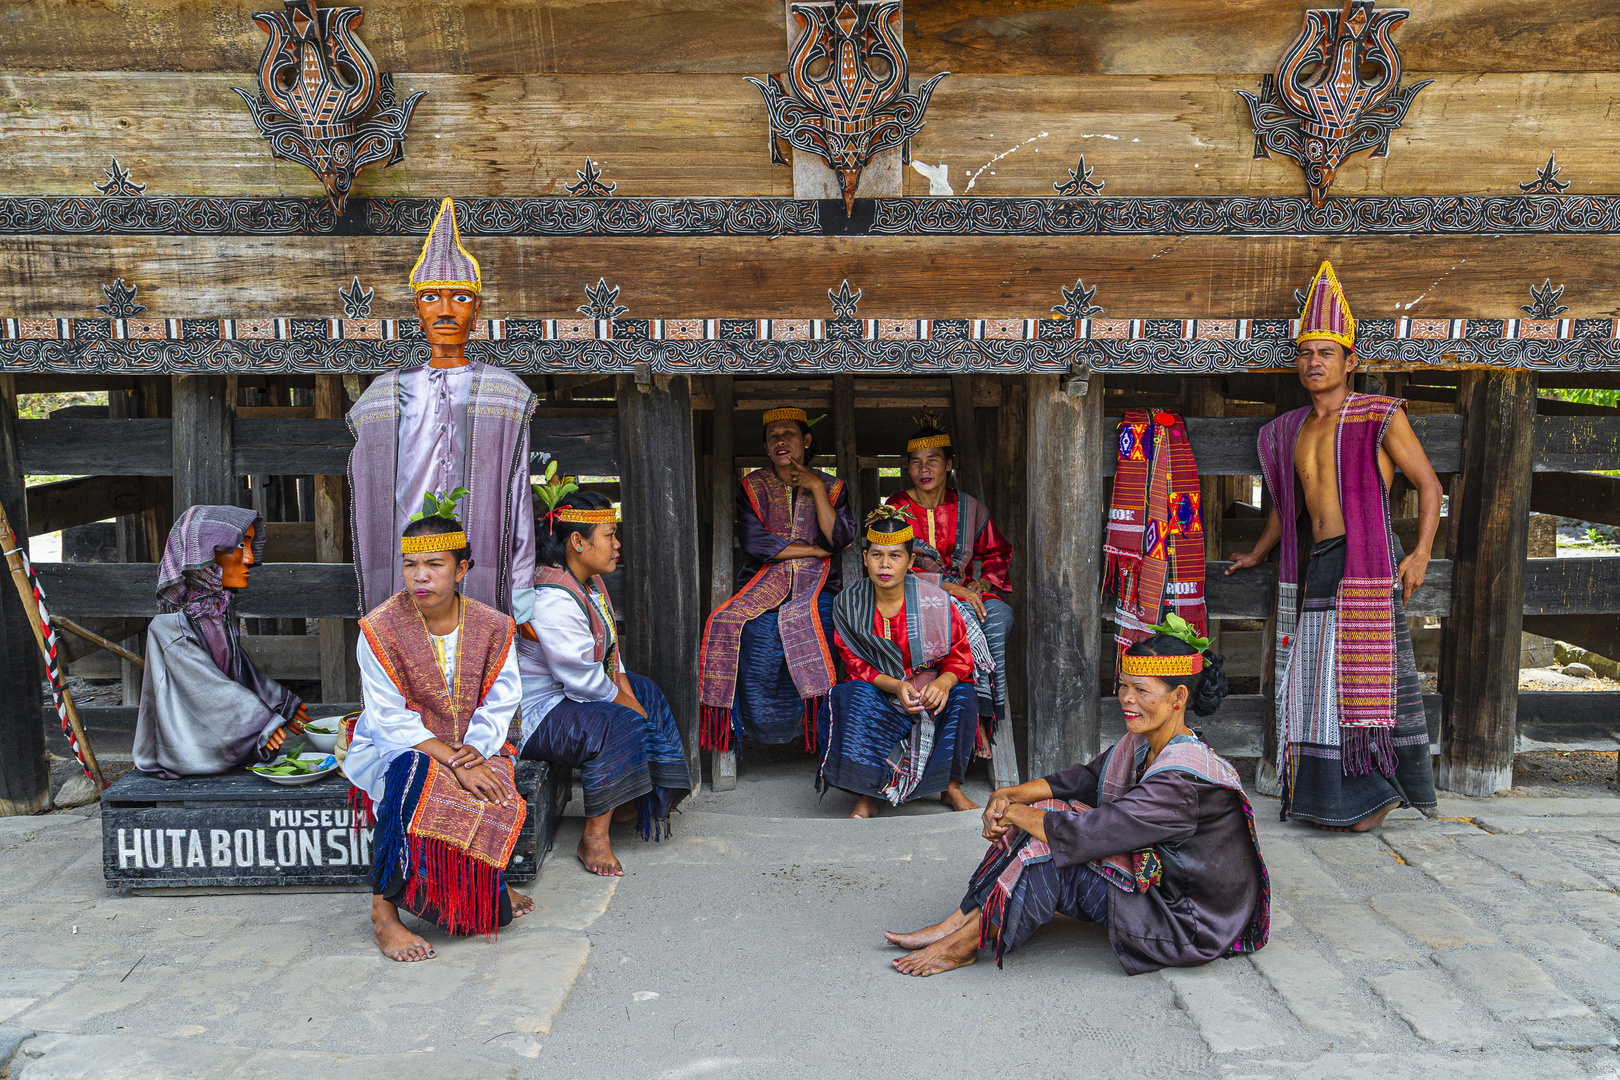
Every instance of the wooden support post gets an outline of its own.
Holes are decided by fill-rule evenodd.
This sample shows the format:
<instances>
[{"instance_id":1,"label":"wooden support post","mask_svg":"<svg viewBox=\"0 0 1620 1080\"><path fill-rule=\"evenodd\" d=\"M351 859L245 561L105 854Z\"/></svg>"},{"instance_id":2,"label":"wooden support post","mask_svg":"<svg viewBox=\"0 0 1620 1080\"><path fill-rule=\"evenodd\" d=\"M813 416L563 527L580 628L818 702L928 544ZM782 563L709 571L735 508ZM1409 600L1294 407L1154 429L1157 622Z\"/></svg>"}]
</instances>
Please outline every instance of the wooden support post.
<instances>
[{"instance_id":1,"label":"wooden support post","mask_svg":"<svg viewBox=\"0 0 1620 1080\"><path fill-rule=\"evenodd\" d=\"M954 435L953 446L956 475L962 489L982 501L986 499L981 450L975 418L974 399L971 375L951 375L952 409Z\"/></svg>"},{"instance_id":2,"label":"wooden support post","mask_svg":"<svg viewBox=\"0 0 1620 1080\"><path fill-rule=\"evenodd\" d=\"M8 586L0 589L0 816L32 814L49 809L51 796L41 692L43 666L19 595ZM27 547L26 504L15 426L17 402L14 375L0 375L0 504L16 524L17 542Z\"/></svg>"},{"instance_id":3,"label":"wooden support post","mask_svg":"<svg viewBox=\"0 0 1620 1080\"><path fill-rule=\"evenodd\" d=\"M1029 775L1043 776L1096 755L1100 749L1101 718L1100 685L1103 658L1099 590L1104 515L1102 455L1112 448L1105 434L1101 375L1066 387L1067 378L1054 375L1030 375L1026 464L1029 512L1027 554L1028 613L1032 637L1043 645L1027 659L1029 715Z\"/></svg>"},{"instance_id":4,"label":"wooden support post","mask_svg":"<svg viewBox=\"0 0 1620 1080\"><path fill-rule=\"evenodd\" d=\"M1444 699L1439 786L1465 795L1488 796L1511 788L1516 735L1516 717L1533 459L1532 433L1535 415L1535 376L1526 371L1466 370L1460 375L1459 404L1463 417L1462 465L1450 501L1453 589L1451 614L1444 622L1439 687Z\"/></svg>"},{"instance_id":5,"label":"wooden support post","mask_svg":"<svg viewBox=\"0 0 1620 1080\"><path fill-rule=\"evenodd\" d=\"M235 377L218 375L179 375L173 377L172 447L175 512L177 516L194 504L237 505L239 500L237 479L234 472L234 449L233 426L235 398Z\"/></svg>"},{"instance_id":6,"label":"wooden support post","mask_svg":"<svg viewBox=\"0 0 1620 1080\"><path fill-rule=\"evenodd\" d=\"M876 507L866 505L861 497L855 423L855 388L853 374L833 375L833 417L837 472L848 493L850 511L858 527L864 519L865 513ZM862 576L860 543L856 542L849 545L842 554L842 580L846 586Z\"/></svg>"},{"instance_id":7,"label":"wooden support post","mask_svg":"<svg viewBox=\"0 0 1620 1080\"><path fill-rule=\"evenodd\" d=\"M323 703L347 703L360 701L359 673L356 655L358 624L355 619L323 619L320 623L320 645L322 696ZM314 478L315 561L334 563L348 562L348 524L346 478L341 475L321 475ZM319 418L341 418L344 414L344 389L341 375L317 375L315 391L315 415Z\"/></svg>"},{"instance_id":8,"label":"wooden support post","mask_svg":"<svg viewBox=\"0 0 1620 1080\"><path fill-rule=\"evenodd\" d=\"M1222 561L1222 531L1224 478L1216 476L1203 476L1200 482L1206 560ZM1217 376L1182 378L1182 397L1185 416L1222 417L1225 411L1225 398L1222 392L1222 380ZM1220 619L1210 619L1208 633L1212 650L1218 654L1222 652Z\"/></svg>"},{"instance_id":9,"label":"wooden support post","mask_svg":"<svg viewBox=\"0 0 1620 1080\"><path fill-rule=\"evenodd\" d=\"M993 515L1002 534L1015 540L1010 571L1011 603L1014 613L1014 625L1007 641L1006 654L1009 724L1004 741L1016 751L1016 717L1027 717L1027 681L1017 674L1026 671L1028 551L1019 543L1027 538L1026 504L1027 476L1024 459L1027 448L1027 381L1024 375L1002 376L1002 404L997 413L996 474L986 492Z\"/></svg>"},{"instance_id":10,"label":"wooden support post","mask_svg":"<svg viewBox=\"0 0 1620 1080\"><path fill-rule=\"evenodd\" d=\"M733 375L712 376L713 436L711 455L712 559L710 597L710 611L716 609L730 598L733 592L736 497L738 489L735 464L734 427L734 394ZM736 753L732 750L712 752L711 783L715 792L735 789L737 781Z\"/></svg>"},{"instance_id":11,"label":"wooden support post","mask_svg":"<svg viewBox=\"0 0 1620 1080\"><path fill-rule=\"evenodd\" d=\"M700 782L698 666L702 627L697 560L697 501L690 377L657 375L644 384L627 375L617 377L621 486L625 541L625 652L629 668L656 682L668 700L680 731L694 786Z\"/></svg>"}]
</instances>

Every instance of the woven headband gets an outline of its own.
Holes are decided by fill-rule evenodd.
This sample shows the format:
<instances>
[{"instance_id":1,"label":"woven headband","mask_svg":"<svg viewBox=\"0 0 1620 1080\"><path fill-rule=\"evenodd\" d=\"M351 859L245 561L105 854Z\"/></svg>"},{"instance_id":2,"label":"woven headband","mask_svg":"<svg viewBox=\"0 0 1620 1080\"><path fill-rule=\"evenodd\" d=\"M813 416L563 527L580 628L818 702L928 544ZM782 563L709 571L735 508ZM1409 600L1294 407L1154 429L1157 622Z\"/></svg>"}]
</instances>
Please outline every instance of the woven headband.
<instances>
[{"instance_id":1,"label":"woven headband","mask_svg":"<svg viewBox=\"0 0 1620 1080\"><path fill-rule=\"evenodd\" d=\"M871 543L883 545L895 545L914 540L914 534L912 526L908 523L899 530L892 532L881 532L875 526L868 528L866 535L867 540Z\"/></svg>"},{"instance_id":2,"label":"woven headband","mask_svg":"<svg viewBox=\"0 0 1620 1080\"><path fill-rule=\"evenodd\" d=\"M1204 658L1201 653L1161 656L1147 656L1131 655L1127 653L1121 660L1121 670L1124 675L1154 677L1183 677L1201 674L1204 666Z\"/></svg>"},{"instance_id":3,"label":"woven headband","mask_svg":"<svg viewBox=\"0 0 1620 1080\"><path fill-rule=\"evenodd\" d=\"M762 423L767 426L775 422L785 420L794 420L805 424L809 423L807 413L802 408L786 407L768 411L764 413Z\"/></svg>"},{"instance_id":4,"label":"woven headband","mask_svg":"<svg viewBox=\"0 0 1620 1080\"><path fill-rule=\"evenodd\" d=\"M615 523L619 521L618 511L613 507L597 509L568 507L560 507L555 512L556 520L564 523L591 524Z\"/></svg>"},{"instance_id":5,"label":"woven headband","mask_svg":"<svg viewBox=\"0 0 1620 1080\"><path fill-rule=\"evenodd\" d=\"M401 537L400 547L402 554L421 554L459 550L468 547L468 542L464 531L451 532L416 536Z\"/></svg>"},{"instance_id":6,"label":"woven headband","mask_svg":"<svg viewBox=\"0 0 1620 1080\"><path fill-rule=\"evenodd\" d=\"M938 448L948 448L952 446L950 434L941 434L909 440L907 444L907 453L922 450Z\"/></svg>"}]
</instances>

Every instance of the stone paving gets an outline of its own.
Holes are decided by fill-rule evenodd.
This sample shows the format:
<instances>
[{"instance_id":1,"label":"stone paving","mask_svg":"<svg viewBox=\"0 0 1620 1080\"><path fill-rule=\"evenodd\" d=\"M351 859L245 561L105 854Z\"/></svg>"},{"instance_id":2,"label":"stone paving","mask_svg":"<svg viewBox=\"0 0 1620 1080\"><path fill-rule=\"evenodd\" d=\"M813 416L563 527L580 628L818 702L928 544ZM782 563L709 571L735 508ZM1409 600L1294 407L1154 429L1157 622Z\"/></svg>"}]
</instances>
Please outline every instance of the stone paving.
<instances>
[{"instance_id":1,"label":"stone paving","mask_svg":"<svg viewBox=\"0 0 1620 1080\"><path fill-rule=\"evenodd\" d=\"M622 847L629 874L617 883L590 878L567 856L579 826L568 822L534 891L541 909L491 942L438 940L438 960L397 966L380 959L366 934L364 897L352 893L120 896L102 887L96 809L0 822L0 1069L21 1080L298 1076L589 1077L929 1076L961 1074L1255 1078L1620 1078L1620 798L1442 799L1442 821L1401 814L1376 835L1328 834L1276 820L1276 801L1256 800L1274 895L1272 943L1260 953L1191 970L1125 978L1097 927L1064 921L994 967L990 962L921 982L893 974L878 930L932 922L952 906L982 849L973 816L920 806L868 822L844 822L839 796L783 795L746 781L735 794L700 796L677 819L674 841ZM789 765L771 783L797 778Z\"/></svg>"}]
</instances>

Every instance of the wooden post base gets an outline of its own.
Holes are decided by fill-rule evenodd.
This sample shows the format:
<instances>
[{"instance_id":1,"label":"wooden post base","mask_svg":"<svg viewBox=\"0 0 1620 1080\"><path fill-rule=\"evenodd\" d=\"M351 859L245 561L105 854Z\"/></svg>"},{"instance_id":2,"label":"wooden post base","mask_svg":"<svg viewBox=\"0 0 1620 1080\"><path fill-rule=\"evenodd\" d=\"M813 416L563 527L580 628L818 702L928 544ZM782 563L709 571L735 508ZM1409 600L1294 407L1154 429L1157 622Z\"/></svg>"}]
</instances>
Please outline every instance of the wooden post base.
<instances>
[{"instance_id":1,"label":"wooden post base","mask_svg":"<svg viewBox=\"0 0 1620 1080\"><path fill-rule=\"evenodd\" d=\"M733 791L737 785L737 758L734 750L711 752L711 784L713 792Z\"/></svg>"}]
</instances>

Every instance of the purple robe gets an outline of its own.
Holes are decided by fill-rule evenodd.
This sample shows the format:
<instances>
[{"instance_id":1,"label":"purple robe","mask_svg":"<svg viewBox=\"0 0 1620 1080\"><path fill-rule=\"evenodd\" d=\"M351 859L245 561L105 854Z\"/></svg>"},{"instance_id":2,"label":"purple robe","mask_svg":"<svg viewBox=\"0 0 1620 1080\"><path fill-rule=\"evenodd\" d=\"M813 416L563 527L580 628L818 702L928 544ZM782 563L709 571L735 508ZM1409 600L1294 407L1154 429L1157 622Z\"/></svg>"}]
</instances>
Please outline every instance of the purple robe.
<instances>
[{"instance_id":1,"label":"purple robe","mask_svg":"<svg viewBox=\"0 0 1620 1080\"><path fill-rule=\"evenodd\" d=\"M458 508L475 560L460 588L463 594L526 623L533 618L534 518L529 469L529 423L537 403L534 395L518 378L499 368L473 361L467 403L459 481L471 491ZM363 610L371 611L403 587L399 538L409 518L399 507L420 504L423 491L400 497L400 442L402 434L401 380L418 378L421 367L386 373L375 380L347 414L356 441L349 468L355 560ZM435 435L429 430L418 437L430 441Z\"/></svg>"}]
</instances>

